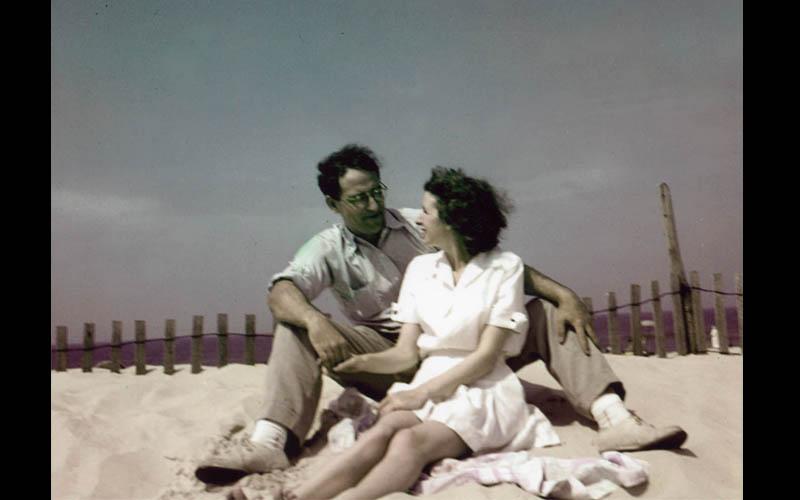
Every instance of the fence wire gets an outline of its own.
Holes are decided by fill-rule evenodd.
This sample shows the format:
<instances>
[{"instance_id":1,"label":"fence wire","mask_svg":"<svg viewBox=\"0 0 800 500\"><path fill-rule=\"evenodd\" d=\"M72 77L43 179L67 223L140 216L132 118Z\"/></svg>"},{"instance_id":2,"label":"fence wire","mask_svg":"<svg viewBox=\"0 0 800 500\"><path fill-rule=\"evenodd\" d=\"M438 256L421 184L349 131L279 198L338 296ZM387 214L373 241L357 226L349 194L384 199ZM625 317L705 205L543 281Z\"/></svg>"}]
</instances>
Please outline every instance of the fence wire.
<instances>
[{"instance_id":1,"label":"fence wire","mask_svg":"<svg viewBox=\"0 0 800 500\"><path fill-rule=\"evenodd\" d=\"M124 342L117 344L98 344L88 348L86 347L60 348L51 349L51 352L76 352L81 351L85 352L108 348L120 348L129 345L144 344L152 342L173 341L180 339L210 337L242 336L251 338L260 337L273 337L273 333L261 334L254 334L232 333L223 334L215 333L206 333L199 335L195 334L179 336L168 338L149 338L142 340L135 340Z\"/></svg>"},{"instance_id":2,"label":"fence wire","mask_svg":"<svg viewBox=\"0 0 800 500\"><path fill-rule=\"evenodd\" d=\"M624 308L632 306L640 306L647 303L654 302L668 296L680 295L682 291L672 291L670 292L666 292L661 294L656 297L637 302L633 302L616 306L616 307L592 311L592 314L615 311ZM727 292L705 289L701 287L687 286L685 290L696 290L704 292L707 292L719 295L732 296L743 296L743 293L735 292Z\"/></svg>"}]
</instances>

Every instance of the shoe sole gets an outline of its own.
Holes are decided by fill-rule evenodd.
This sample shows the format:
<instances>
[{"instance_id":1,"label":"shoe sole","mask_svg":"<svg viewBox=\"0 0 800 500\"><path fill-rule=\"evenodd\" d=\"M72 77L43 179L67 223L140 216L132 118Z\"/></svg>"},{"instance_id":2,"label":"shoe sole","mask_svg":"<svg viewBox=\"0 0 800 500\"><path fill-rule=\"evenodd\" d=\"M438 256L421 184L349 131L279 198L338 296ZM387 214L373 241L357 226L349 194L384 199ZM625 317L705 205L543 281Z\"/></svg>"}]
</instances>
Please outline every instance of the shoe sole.
<instances>
[{"instance_id":1,"label":"shoe sole","mask_svg":"<svg viewBox=\"0 0 800 500\"><path fill-rule=\"evenodd\" d=\"M614 451L642 451L658 449L679 449L686 440L688 435L685 431L680 430L651 443L641 446L635 447L619 448ZM613 451L611 450L603 450L606 451Z\"/></svg>"},{"instance_id":2,"label":"shoe sole","mask_svg":"<svg viewBox=\"0 0 800 500\"><path fill-rule=\"evenodd\" d=\"M245 471L220 467L209 466L207 467L198 467L195 471L196 478L204 483L216 485L227 485L232 484L249 474Z\"/></svg>"}]
</instances>

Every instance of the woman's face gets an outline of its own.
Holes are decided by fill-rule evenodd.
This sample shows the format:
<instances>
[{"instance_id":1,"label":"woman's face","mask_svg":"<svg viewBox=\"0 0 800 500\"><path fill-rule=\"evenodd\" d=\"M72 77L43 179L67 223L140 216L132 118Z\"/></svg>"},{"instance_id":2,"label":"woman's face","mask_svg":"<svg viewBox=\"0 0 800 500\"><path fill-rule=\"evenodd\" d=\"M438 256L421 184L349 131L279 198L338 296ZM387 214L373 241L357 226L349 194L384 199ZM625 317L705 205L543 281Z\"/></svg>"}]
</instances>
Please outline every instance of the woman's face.
<instances>
[{"instance_id":1,"label":"woman's face","mask_svg":"<svg viewBox=\"0 0 800 500\"><path fill-rule=\"evenodd\" d=\"M437 204L438 198L425 190L422 199L422 213L417 221L417 225L421 227L425 243L435 247L440 248L452 238L452 230L444 221L439 218Z\"/></svg>"}]
</instances>

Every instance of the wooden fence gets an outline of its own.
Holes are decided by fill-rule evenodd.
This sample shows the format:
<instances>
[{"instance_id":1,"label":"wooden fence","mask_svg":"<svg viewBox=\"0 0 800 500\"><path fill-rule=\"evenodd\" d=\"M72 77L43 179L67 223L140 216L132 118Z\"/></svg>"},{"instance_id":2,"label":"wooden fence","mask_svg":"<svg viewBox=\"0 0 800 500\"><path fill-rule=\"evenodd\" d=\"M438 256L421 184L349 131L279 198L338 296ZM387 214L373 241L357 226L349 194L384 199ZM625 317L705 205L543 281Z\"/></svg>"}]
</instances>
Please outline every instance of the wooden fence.
<instances>
[{"instance_id":1,"label":"wooden fence","mask_svg":"<svg viewBox=\"0 0 800 500\"><path fill-rule=\"evenodd\" d=\"M598 330L599 313L606 313L607 330L606 345L599 346L602 350L615 354L631 353L638 356L654 354L662 358L667 356L668 346L662 300L670 296L672 300L672 335L673 347L678 355L709 352L710 347L703 313L693 314L694 328L687 328L682 313L680 283L673 278L669 292L661 293L658 280L650 283L650 299L642 300L640 284L630 284L630 303L618 306L615 292L607 293L608 309L594 311L592 299L587 296L583 299L595 319L594 326ZM134 361L137 376L147 373L145 344L149 342L163 342L163 371L167 374L175 374L175 319L165 321L164 338L148 339L145 321L134 321L134 342L123 342L123 325L121 321L112 321L112 340L110 346L95 346L95 323L86 323L84 327L82 352L81 369L90 373L98 360L93 359L95 350L110 347L109 370L119 373L121 365L121 348L126 345L135 344ZM194 316L192 321L191 348L191 373L202 372L203 348L203 337L213 336L217 338L217 367L229 365L229 338L234 335L244 335L244 364L254 365L256 361L256 337L271 337L271 334L255 334L256 317L252 314L245 315L245 334L229 333L227 314L218 314L216 333L204 333L204 316ZM714 319L718 334L718 353L731 354L726 313L725 296L735 296L738 330L739 353L743 353L743 281L740 272L735 275L735 292L725 292L723 276L718 273L713 275L714 290L700 288L699 273L692 271L691 275L691 295L694 311L703 311L702 293L714 294ZM55 371L67 371L67 352L77 350L69 347L67 326L56 326ZM646 349L646 341L650 336L643 331L643 306L650 303L652 321L646 325L653 327L654 349ZM618 312L630 307L628 342L624 342Z\"/></svg>"},{"instance_id":2,"label":"wooden fence","mask_svg":"<svg viewBox=\"0 0 800 500\"><path fill-rule=\"evenodd\" d=\"M166 374L175 374L175 342L180 338L175 335L175 319L166 319L163 338L147 339L146 321L134 321L134 342L123 342L123 325L121 321L112 321L112 340L109 346L95 346L95 323L84 323L83 346L77 349L82 350L81 367L84 372L91 372L97 361L94 357L94 352L99 349L110 347L110 356L108 368L113 372L119 373L121 366L121 349L126 345L135 344L134 361L137 376L147 373L147 364L145 344L149 342L163 342L163 369ZM245 334L229 333L227 314L217 314L217 331L213 333L204 333L204 316L193 316L191 340L191 373L198 373L202 372L203 348L203 337L213 336L217 337L217 367L229 365L229 337L236 335L244 336L244 363L250 365L256 364L256 337L271 337L271 334L257 334L255 330L256 317L253 313L245 315ZM67 326L56 326L56 354L55 371L66 371L68 366L67 354L76 348L69 348Z\"/></svg>"},{"instance_id":3,"label":"wooden fence","mask_svg":"<svg viewBox=\"0 0 800 500\"><path fill-rule=\"evenodd\" d=\"M631 352L635 355L646 355L655 354L659 357L666 357L667 353L664 313L661 300L671 296L672 304L672 334L673 346L678 355L701 354L713 349L723 354L731 354L731 344L729 336L725 300L725 296L735 296L739 354L743 354L743 278L741 273L735 273L735 292L724 292L724 282L722 274L718 273L713 274L714 289L710 290L701 288L699 274L692 270L690 290L693 309L692 324L688 325L683 313L685 309L681 302L682 289L679 280L673 275L669 292L660 293L659 281L651 281L650 291L651 299L641 300L641 287L637 284L630 284L630 303L619 306L614 292L607 292L608 309L594 311L592 299L584 296L584 301L593 314L596 331L599 313L606 313L607 331L607 346L599 346L603 349L616 355ZM713 299L715 328L718 335L718 339L709 336L710 331L706 329L702 297L703 293L715 295ZM649 303L652 314L652 322L647 325L653 327L654 353L644 349L645 335L643 331L642 306ZM618 310L630 307L629 322L629 344L623 345ZM709 346L710 341L718 345Z\"/></svg>"}]
</instances>

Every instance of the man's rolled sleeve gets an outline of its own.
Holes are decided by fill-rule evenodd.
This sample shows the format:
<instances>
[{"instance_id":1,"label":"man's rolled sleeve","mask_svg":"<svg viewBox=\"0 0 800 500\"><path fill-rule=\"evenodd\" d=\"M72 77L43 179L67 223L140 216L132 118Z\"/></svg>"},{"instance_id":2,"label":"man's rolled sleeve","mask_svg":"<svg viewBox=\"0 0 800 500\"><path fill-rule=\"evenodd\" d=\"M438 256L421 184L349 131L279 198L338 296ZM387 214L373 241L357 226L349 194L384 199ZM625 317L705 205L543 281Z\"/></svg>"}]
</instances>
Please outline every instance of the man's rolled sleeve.
<instances>
[{"instance_id":1,"label":"man's rolled sleeve","mask_svg":"<svg viewBox=\"0 0 800 500\"><path fill-rule=\"evenodd\" d=\"M524 267L522 261L517 257L515 262L506 272L498 290L497 299L490 312L488 324L523 334L527 332L528 324L528 318L525 312L523 297L523 273Z\"/></svg>"},{"instance_id":2,"label":"man's rolled sleeve","mask_svg":"<svg viewBox=\"0 0 800 500\"><path fill-rule=\"evenodd\" d=\"M303 293L307 300L312 301L324 290L331 285L331 278L327 261L327 257L331 250L330 245L319 235L311 239L299 249L287 267L282 271L273 275L270 281L270 290L277 281L285 279L292 281L297 288Z\"/></svg>"}]
</instances>

